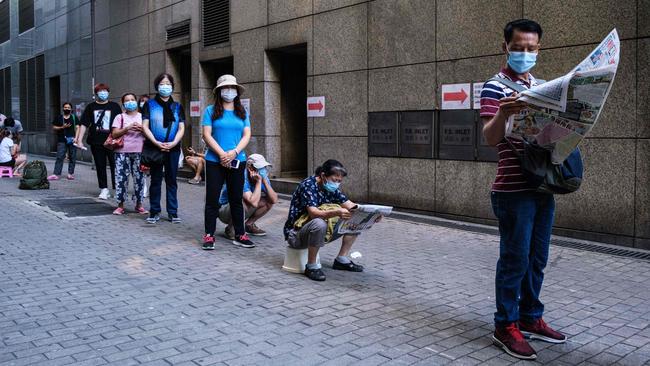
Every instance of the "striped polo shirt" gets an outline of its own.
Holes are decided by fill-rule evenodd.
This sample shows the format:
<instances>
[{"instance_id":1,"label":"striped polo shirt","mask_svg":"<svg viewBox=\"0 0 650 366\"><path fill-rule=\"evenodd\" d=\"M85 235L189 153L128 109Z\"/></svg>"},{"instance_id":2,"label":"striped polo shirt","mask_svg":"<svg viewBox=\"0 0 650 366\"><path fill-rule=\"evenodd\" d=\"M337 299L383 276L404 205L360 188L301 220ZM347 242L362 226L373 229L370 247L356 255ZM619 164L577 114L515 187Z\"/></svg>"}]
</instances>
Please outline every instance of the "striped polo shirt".
<instances>
[{"instance_id":1,"label":"striped polo shirt","mask_svg":"<svg viewBox=\"0 0 650 366\"><path fill-rule=\"evenodd\" d=\"M528 183L523 174L520 162L515 154L511 149L505 138L497 145L498 157L497 171L495 179L492 185L492 192L517 192L534 190ZM481 94L480 103L481 108L480 113L480 117L492 117L497 113L500 104L499 100L516 92L501 83L493 80L484 84ZM537 84L537 81L530 73L528 82L518 78L510 69L504 68L494 77L506 78L528 88ZM523 152L523 143L517 139L507 138L519 152Z\"/></svg>"}]
</instances>

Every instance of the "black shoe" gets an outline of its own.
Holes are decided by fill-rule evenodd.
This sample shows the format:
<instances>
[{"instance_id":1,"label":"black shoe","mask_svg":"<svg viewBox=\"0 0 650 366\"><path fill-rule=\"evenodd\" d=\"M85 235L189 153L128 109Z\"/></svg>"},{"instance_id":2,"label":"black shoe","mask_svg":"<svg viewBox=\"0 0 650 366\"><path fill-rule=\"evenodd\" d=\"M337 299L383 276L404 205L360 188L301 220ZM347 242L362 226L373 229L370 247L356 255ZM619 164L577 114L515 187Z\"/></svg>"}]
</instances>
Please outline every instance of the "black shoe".
<instances>
[{"instance_id":1,"label":"black shoe","mask_svg":"<svg viewBox=\"0 0 650 366\"><path fill-rule=\"evenodd\" d=\"M325 281L326 277L324 273L321 268L315 269L310 269L306 268L304 274L310 279L316 281Z\"/></svg>"},{"instance_id":2,"label":"black shoe","mask_svg":"<svg viewBox=\"0 0 650 366\"><path fill-rule=\"evenodd\" d=\"M249 239L248 235L244 234L237 237L236 235L235 239L231 242L235 245L246 248L251 248L255 247L255 244Z\"/></svg>"},{"instance_id":3,"label":"black shoe","mask_svg":"<svg viewBox=\"0 0 650 366\"><path fill-rule=\"evenodd\" d=\"M159 214L155 213L150 213L148 218L146 220L147 223L152 224L156 224L160 219L160 218Z\"/></svg>"},{"instance_id":4,"label":"black shoe","mask_svg":"<svg viewBox=\"0 0 650 366\"><path fill-rule=\"evenodd\" d=\"M169 214L168 217L169 221L173 223L180 223L183 221L175 214Z\"/></svg>"},{"instance_id":5,"label":"black shoe","mask_svg":"<svg viewBox=\"0 0 650 366\"><path fill-rule=\"evenodd\" d=\"M335 260L332 267L332 268L336 270L342 270L356 272L363 272L364 267L361 265L355 264L354 262L350 261L351 262L346 264L339 262L336 258Z\"/></svg>"}]
</instances>

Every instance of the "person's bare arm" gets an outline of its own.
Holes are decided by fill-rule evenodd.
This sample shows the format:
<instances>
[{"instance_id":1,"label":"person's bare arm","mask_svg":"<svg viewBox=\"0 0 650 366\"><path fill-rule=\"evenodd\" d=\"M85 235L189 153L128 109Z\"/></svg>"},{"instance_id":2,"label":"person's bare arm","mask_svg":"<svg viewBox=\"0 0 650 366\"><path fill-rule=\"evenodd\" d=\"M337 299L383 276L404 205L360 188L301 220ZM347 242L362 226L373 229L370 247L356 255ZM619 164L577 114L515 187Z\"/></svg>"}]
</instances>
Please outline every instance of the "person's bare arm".
<instances>
[{"instance_id":1,"label":"person's bare arm","mask_svg":"<svg viewBox=\"0 0 650 366\"><path fill-rule=\"evenodd\" d=\"M253 172L251 172L250 177L250 182L254 184L254 188L252 192L244 192L243 198L247 205L257 209L261 196L261 187L262 185L260 176ZM243 173L246 174L248 173Z\"/></svg>"},{"instance_id":2,"label":"person's bare arm","mask_svg":"<svg viewBox=\"0 0 650 366\"><path fill-rule=\"evenodd\" d=\"M336 210L322 210L316 207L308 206L307 211L310 219L320 218L324 220L335 217L340 217L344 219L347 219L351 217L351 215L348 209L342 207Z\"/></svg>"},{"instance_id":3,"label":"person's bare arm","mask_svg":"<svg viewBox=\"0 0 650 366\"><path fill-rule=\"evenodd\" d=\"M270 204L276 204L278 201L278 195L274 190L268 180L268 177L264 178L262 178L262 183L263 183L266 190L266 194L267 194L266 198Z\"/></svg>"},{"instance_id":4,"label":"person's bare arm","mask_svg":"<svg viewBox=\"0 0 650 366\"><path fill-rule=\"evenodd\" d=\"M527 103L516 100L518 96L516 93L511 96L500 99L500 105L496 114L491 117L482 117L483 124L483 128L482 130L487 143L491 146L495 146L504 139L507 119L512 115L518 113L523 109L527 107Z\"/></svg>"}]
</instances>

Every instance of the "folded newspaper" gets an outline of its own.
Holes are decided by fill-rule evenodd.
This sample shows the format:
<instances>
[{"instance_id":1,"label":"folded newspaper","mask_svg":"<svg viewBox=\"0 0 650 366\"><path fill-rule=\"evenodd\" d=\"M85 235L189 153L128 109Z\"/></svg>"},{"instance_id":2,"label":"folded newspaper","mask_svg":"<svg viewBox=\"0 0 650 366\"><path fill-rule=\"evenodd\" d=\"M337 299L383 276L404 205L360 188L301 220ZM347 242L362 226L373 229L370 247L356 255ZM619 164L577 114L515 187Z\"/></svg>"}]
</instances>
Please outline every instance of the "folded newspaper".
<instances>
[{"instance_id":1,"label":"folded newspaper","mask_svg":"<svg viewBox=\"0 0 650 366\"><path fill-rule=\"evenodd\" d=\"M393 208L389 206L373 205L358 205L357 209L351 210L351 218L347 219L342 219L338 221L334 229L337 234L347 234L358 233L370 229L379 218L381 216L389 216L392 212Z\"/></svg>"},{"instance_id":2,"label":"folded newspaper","mask_svg":"<svg viewBox=\"0 0 650 366\"><path fill-rule=\"evenodd\" d=\"M521 113L510 117L505 132L509 136L533 142L550 150L553 163L558 164L562 163L596 124L613 83L619 62L620 41L615 28L585 59L566 75L523 91L518 99L529 104L530 108L524 109Z\"/></svg>"}]
</instances>

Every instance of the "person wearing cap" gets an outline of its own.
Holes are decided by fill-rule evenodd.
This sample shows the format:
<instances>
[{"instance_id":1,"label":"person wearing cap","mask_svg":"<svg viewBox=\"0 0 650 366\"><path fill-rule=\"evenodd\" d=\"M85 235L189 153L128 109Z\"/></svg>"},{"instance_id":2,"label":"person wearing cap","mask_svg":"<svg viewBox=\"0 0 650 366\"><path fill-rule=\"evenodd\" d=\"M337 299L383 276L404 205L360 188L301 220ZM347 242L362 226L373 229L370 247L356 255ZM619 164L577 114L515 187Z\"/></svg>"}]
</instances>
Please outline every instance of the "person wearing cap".
<instances>
[{"instance_id":1,"label":"person wearing cap","mask_svg":"<svg viewBox=\"0 0 650 366\"><path fill-rule=\"evenodd\" d=\"M303 180L292 195L288 217L284 227L284 233L285 239L290 247L296 249L308 249L308 259L304 273L309 279L317 281L325 281L326 277L317 260L319 251L326 243L337 240L342 235L335 233L328 238L328 231L333 219L350 219L352 210L356 209L358 205L351 201L339 188L344 179L347 175L347 171L339 161L330 159L317 168L314 175ZM364 267L351 261L349 253L358 235L354 234L344 234L342 238L342 243L338 254L333 263L332 269L356 272L362 272ZM298 224L306 216L306 220L299 225Z\"/></svg>"},{"instance_id":2,"label":"person wearing cap","mask_svg":"<svg viewBox=\"0 0 650 366\"><path fill-rule=\"evenodd\" d=\"M228 186L228 202L230 207L235 235L232 244L250 249L255 246L246 233L244 225L243 191L244 185L244 172L246 168L246 155L244 151L250 140L251 132L249 116L240 101L240 97L244 90L233 75L225 75L220 76L213 91L214 95L214 104L209 106L204 110L202 120L202 135L208 149L205 156L206 164L206 200L204 216L205 233L203 237L202 250L214 250L214 233L216 229L216 221L219 215L219 195L225 181Z\"/></svg>"},{"instance_id":3,"label":"person wearing cap","mask_svg":"<svg viewBox=\"0 0 650 366\"><path fill-rule=\"evenodd\" d=\"M260 218L267 214L278 200L278 196L272 187L268 175L267 168L273 166L260 154L251 154L247 160L247 168L244 175L243 198L243 202L246 222L245 223L245 231L249 234L255 236L265 236L267 232L257 227L256 223ZM221 207L219 211L219 219L226 224L225 236L233 241L235 235L233 229L231 211L228 202L228 196L227 185L224 185L219 201Z\"/></svg>"}]
</instances>

